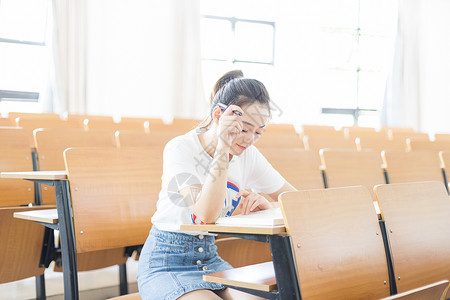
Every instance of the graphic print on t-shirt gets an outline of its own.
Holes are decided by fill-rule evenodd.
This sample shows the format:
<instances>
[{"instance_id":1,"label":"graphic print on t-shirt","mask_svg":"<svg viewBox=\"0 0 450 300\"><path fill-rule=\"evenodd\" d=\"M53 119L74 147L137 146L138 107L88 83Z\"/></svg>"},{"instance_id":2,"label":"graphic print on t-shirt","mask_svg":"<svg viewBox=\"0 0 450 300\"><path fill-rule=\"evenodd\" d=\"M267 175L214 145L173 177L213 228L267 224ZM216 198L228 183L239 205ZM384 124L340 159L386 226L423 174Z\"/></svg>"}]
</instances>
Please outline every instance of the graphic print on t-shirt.
<instances>
[{"instance_id":1,"label":"graphic print on t-shirt","mask_svg":"<svg viewBox=\"0 0 450 300\"><path fill-rule=\"evenodd\" d=\"M239 188L234 184L228 181L227 182L227 190L224 202L224 206L221 213L220 213L219 217L230 216L231 216L237 207L241 199L241 197L236 198L236 194L239 192ZM199 219L195 214L191 214L191 220L193 224L204 224L204 222Z\"/></svg>"}]
</instances>

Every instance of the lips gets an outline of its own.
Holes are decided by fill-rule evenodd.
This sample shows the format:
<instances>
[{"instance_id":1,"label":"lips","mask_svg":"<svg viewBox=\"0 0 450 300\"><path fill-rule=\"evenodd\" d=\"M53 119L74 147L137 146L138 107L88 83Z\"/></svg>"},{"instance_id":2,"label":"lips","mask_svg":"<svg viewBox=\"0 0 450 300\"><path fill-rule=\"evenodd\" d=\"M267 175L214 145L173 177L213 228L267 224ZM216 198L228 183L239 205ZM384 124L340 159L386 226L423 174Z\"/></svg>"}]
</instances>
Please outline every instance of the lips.
<instances>
[{"instance_id":1,"label":"lips","mask_svg":"<svg viewBox=\"0 0 450 300\"><path fill-rule=\"evenodd\" d=\"M240 149L245 150L247 147L242 146L238 144L237 145Z\"/></svg>"}]
</instances>

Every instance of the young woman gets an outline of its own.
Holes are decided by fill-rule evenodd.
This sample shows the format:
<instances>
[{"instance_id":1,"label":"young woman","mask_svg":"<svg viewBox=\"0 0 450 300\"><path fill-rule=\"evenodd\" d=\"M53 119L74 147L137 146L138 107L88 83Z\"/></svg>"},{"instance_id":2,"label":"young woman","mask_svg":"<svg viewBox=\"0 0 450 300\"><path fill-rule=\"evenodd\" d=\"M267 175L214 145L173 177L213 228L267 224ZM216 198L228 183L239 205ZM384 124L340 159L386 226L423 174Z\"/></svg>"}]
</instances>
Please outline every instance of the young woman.
<instances>
[{"instance_id":1,"label":"young woman","mask_svg":"<svg viewBox=\"0 0 450 300\"><path fill-rule=\"evenodd\" d=\"M275 205L257 193L262 192L276 200L280 193L295 190L267 161L253 145L262 134L270 118L270 99L267 91L263 84L257 80L244 78L241 71L231 71L222 76L217 82L212 94L210 115L204 126L173 139L165 147L163 161L162 189L159 195L156 212L152 218L153 226L139 258L138 283L141 299L236 299L257 298L231 289L226 289L220 284L206 282L201 279L204 274L226 270L233 267L218 256L214 242L214 236L201 232L180 232L180 224L205 223L214 223L219 216L231 216L238 205L242 214L270 208Z\"/></svg>"}]
</instances>

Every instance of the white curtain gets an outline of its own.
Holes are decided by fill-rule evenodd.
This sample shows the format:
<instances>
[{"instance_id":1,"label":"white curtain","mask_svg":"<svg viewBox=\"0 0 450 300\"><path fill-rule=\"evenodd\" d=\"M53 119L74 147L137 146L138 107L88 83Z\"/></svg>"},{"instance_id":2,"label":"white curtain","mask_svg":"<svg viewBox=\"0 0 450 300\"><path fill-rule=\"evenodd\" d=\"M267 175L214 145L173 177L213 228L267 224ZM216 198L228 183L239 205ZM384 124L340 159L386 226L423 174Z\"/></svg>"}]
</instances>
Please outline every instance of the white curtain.
<instances>
[{"instance_id":1,"label":"white curtain","mask_svg":"<svg viewBox=\"0 0 450 300\"><path fill-rule=\"evenodd\" d=\"M52 10L53 18L51 44L51 57L50 62L51 66L49 87L47 91L47 106L51 106L51 111L58 113L68 112L73 113L85 113L86 109L86 87L86 82L85 37L86 32L85 23L85 0L79 0L75 1L67 0L52 0Z\"/></svg>"},{"instance_id":2,"label":"white curtain","mask_svg":"<svg viewBox=\"0 0 450 300\"><path fill-rule=\"evenodd\" d=\"M399 0L399 11L398 32L393 69L387 88L384 111L384 125L395 126L408 126L420 131L431 133L436 132L450 132L450 120L447 115L450 108L450 91L448 81L450 74L450 58L448 54L450 50L450 2L445 0Z\"/></svg>"},{"instance_id":3,"label":"white curtain","mask_svg":"<svg viewBox=\"0 0 450 300\"><path fill-rule=\"evenodd\" d=\"M86 3L88 13L87 18L87 84L86 91L87 97L86 113L123 116L161 117L167 119L175 117L202 118L207 109L207 103L203 95L201 69L200 40L200 21L199 4L197 0L117 0L113 1L101 0L91 0Z\"/></svg>"}]
</instances>

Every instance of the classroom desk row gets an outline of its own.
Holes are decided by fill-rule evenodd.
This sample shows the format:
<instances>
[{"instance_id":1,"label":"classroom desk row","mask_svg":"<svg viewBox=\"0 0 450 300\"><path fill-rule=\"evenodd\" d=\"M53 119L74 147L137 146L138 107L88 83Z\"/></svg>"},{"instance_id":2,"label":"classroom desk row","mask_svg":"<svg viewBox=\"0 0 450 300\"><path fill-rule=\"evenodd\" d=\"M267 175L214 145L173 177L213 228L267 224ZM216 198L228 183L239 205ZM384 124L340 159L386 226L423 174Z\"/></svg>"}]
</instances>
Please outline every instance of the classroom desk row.
<instances>
[{"instance_id":1,"label":"classroom desk row","mask_svg":"<svg viewBox=\"0 0 450 300\"><path fill-rule=\"evenodd\" d=\"M215 274L205 275L204 279L209 281L218 282L230 287L264 297L268 299L302 299L302 293L306 295L311 293L309 283L302 287L299 277L302 267L297 248L301 248L301 244L295 232L296 226L290 223L283 226L256 227L252 226L230 226L210 224L202 225L182 225L180 229L188 231L204 231L269 243L273 261L256 266L259 271L255 273L255 267L248 267L253 273L260 275L249 278L238 274L246 274L246 267L229 272L224 276L219 276ZM35 213L17 213L15 217L35 221L51 228L60 230L63 265L65 299L79 299L78 290L76 257L77 249L75 237L74 220L75 216L72 210L69 190L70 184L65 170L57 172L13 172L1 173L1 178L21 178L55 186L57 205L57 209ZM380 287L386 296L397 293L397 286L413 281L406 270L402 274L403 282L395 280L393 262L388 259L389 278L384 279L384 288ZM334 217L329 219L333 224L339 220L339 214L347 210L348 217L358 215L357 211L349 211L333 201L333 211ZM450 217L450 210L442 209L442 202L438 208L440 212L440 219L445 219L438 226L449 223ZM354 205L362 199L359 188L347 188L351 190L346 195L353 195ZM443 186L442 183L433 182L423 184L417 189L435 193L430 187ZM440 242L443 247L450 244L446 233L450 228L445 225L440 232L446 237ZM450 275L450 259L439 264ZM313 226L321 227L328 216L325 215ZM447 193L443 187L438 187L440 199L444 199L442 195ZM429 211L424 211L424 220L429 221L432 217ZM371 222L375 222L373 206L370 210L365 204L366 212L372 210ZM427 227L424 223L418 220L416 228ZM346 191L342 189L328 189L328 193L337 193L333 190ZM365 191L365 200L371 199L369 193ZM392 231L383 233L384 241ZM384 220L379 220L381 231L384 225ZM319 190L311 190L304 193L319 193ZM367 218L367 214L358 216L362 220ZM337 195L335 199L343 200L342 196ZM385 245L385 251L388 256L389 248ZM432 228L436 229L433 224L429 224ZM286 232L286 227L291 232Z\"/></svg>"}]
</instances>

